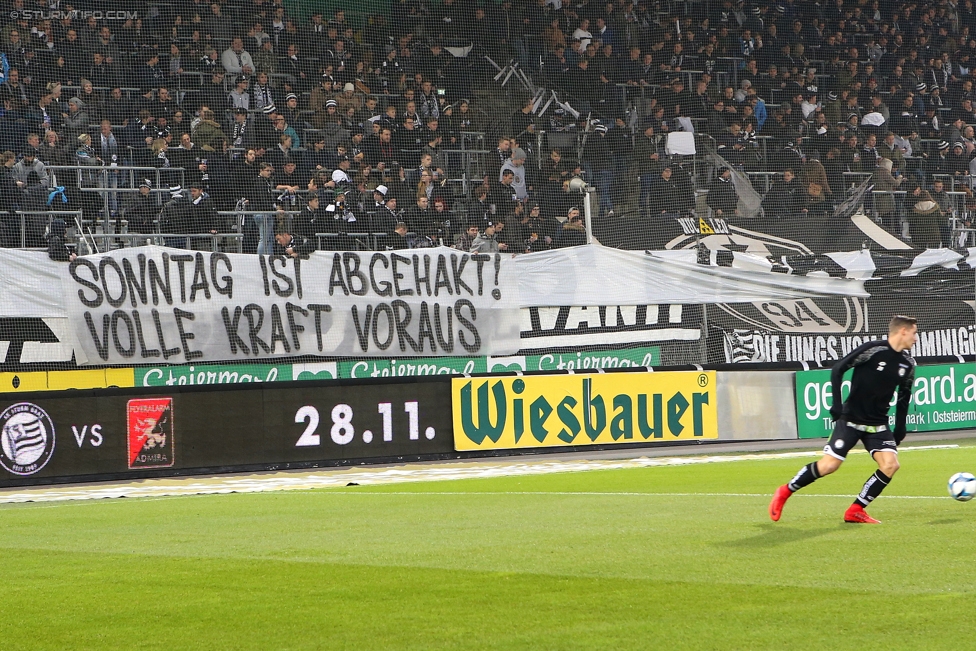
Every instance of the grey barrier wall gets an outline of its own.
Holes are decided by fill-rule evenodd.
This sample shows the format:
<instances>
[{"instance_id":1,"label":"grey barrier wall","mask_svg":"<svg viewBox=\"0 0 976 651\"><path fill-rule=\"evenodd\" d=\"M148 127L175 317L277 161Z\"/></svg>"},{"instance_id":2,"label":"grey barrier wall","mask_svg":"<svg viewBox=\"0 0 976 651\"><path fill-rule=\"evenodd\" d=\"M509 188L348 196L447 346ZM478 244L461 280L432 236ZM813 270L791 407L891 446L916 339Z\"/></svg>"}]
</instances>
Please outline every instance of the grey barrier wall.
<instances>
[{"instance_id":1,"label":"grey barrier wall","mask_svg":"<svg viewBox=\"0 0 976 651\"><path fill-rule=\"evenodd\" d=\"M717 380L719 439L724 440L749 440L794 439L798 437L796 413L794 371L737 371L733 372L719 372Z\"/></svg>"}]
</instances>

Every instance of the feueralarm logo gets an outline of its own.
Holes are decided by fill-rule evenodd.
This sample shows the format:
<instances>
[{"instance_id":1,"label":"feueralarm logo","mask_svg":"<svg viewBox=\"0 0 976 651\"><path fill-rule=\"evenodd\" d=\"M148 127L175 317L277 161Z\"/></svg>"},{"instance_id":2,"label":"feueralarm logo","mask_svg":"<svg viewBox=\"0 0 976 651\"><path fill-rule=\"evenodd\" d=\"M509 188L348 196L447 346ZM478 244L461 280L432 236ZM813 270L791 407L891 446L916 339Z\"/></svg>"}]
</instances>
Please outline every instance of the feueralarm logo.
<instances>
[{"instance_id":1,"label":"feueralarm logo","mask_svg":"<svg viewBox=\"0 0 976 651\"><path fill-rule=\"evenodd\" d=\"M161 398L134 399L127 402L127 412L128 469L141 469L171 467L175 462L174 430L173 425L173 399L169 397Z\"/></svg>"},{"instance_id":2,"label":"feueralarm logo","mask_svg":"<svg viewBox=\"0 0 976 651\"><path fill-rule=\"evenodd\" d=\"M55 447L55 428L48 414L41 408L35 404L23 402L8 406L0 415L0 465L10 473L23 476L31 475L42 469L52 457Z\"/></svg>"}]
</instances>

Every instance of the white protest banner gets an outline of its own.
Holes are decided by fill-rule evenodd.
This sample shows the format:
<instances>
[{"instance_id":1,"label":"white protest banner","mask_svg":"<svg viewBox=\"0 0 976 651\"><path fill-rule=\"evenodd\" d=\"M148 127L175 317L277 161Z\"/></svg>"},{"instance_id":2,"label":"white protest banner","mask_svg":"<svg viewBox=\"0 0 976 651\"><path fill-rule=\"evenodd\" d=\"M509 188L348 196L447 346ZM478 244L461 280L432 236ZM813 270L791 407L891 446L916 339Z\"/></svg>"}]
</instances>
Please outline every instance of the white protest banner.
<instances>
[{"instance_id":1,"label":"white protest banner","mask_svg":"<svg viewBox=\"0 0 976 651\"><path fill-rule=\"evenodd\" d=\"M328 356L391 356L506 355L519 350L519 315L515 267L510 256L466 254L446 247L396 252L314 252L307 261L286 257L185 251L160 247L139 247L79 258L69 264L63 281L65 301L79 363L96 364L170 363L265 359L305 355Z\"/></svg>"}]
</instances>

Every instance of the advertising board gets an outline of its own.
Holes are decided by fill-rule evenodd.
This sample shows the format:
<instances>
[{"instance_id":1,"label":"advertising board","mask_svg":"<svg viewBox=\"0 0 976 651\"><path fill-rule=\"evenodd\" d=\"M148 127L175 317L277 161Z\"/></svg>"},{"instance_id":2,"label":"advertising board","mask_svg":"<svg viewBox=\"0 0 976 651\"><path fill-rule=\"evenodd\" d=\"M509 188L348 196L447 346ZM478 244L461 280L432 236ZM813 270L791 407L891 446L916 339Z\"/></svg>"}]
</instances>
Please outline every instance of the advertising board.
<instances>
[{"instance_id":1,"label":"advertising board","mask_svg":"<svg viewBox=\"0 0 976 651\"><path fill-rule=\"evenodd\" d=\"M459 451L613 444L718 438L715 372L665 372L659 373L587 374L576 375L467 378L452 378L455 448Z\"/></svg>"},{"instance_id":2,"label":"advertising board","mask_svg":"<svg viewBox=\"0 0 976 651\"><path fill-rule=\"evenodd\" d=\"M971 364L917 366L907 421L907 431L935 431L976 427L976 367ZM796 372L796 401L798 432L800 438L828 437L834 428L829 412L832 402L832 387L829 370ZM850 388L849 373L842 384L841 395L846 401ZM894 396L888 421L894 426Z\"/></svg>"},{"instance_id":3,"label":"advertising board","mask_svg":"<svg viewBox=\"0 0 976 651\"><path fill-rule=\"evenodd\" d=\"M208 469L309 467L362 459L390 459L449 453L453 450L450 385L445 381L372 382L368 384L341 382L313 382L298 384L269 383L207 387L173 386L160 389L112 389L11 395L0 402L0 486L48 482L58 478L142 476Z\"/></svg>"}]
</instances>

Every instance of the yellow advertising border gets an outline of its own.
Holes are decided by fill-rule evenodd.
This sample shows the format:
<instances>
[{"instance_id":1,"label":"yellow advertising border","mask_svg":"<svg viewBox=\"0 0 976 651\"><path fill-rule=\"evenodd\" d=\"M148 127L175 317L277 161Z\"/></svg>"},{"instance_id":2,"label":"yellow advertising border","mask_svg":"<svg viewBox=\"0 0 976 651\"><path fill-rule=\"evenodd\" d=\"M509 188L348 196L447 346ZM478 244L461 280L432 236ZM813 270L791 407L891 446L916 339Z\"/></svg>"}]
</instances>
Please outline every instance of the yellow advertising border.
<instances>
[{"instance_id":1,"label":"yellow advertising border","mask_svg":"<svg viewBox=\"0 0 976 651\"><path fill-rule=\"evenodd\" d=\"M0 393L18 393L36 391L57 391L75 389L92 389L113 387L130 388L134 386L136 372L131 368L104 368L63 371L48 371L17 373L0 373Z\"/></svg>"},{"instance_id":2,"label":"yellow advertising border","mask_svg":"<svg viewBox=\"0 0 976 651\"><path fill-rule=\"evenodd\" d=\"M455 448L459 451L645 443L718 438L716 371L680 372L506 376L451 379Z\"/></svg>"}]
</instances>

